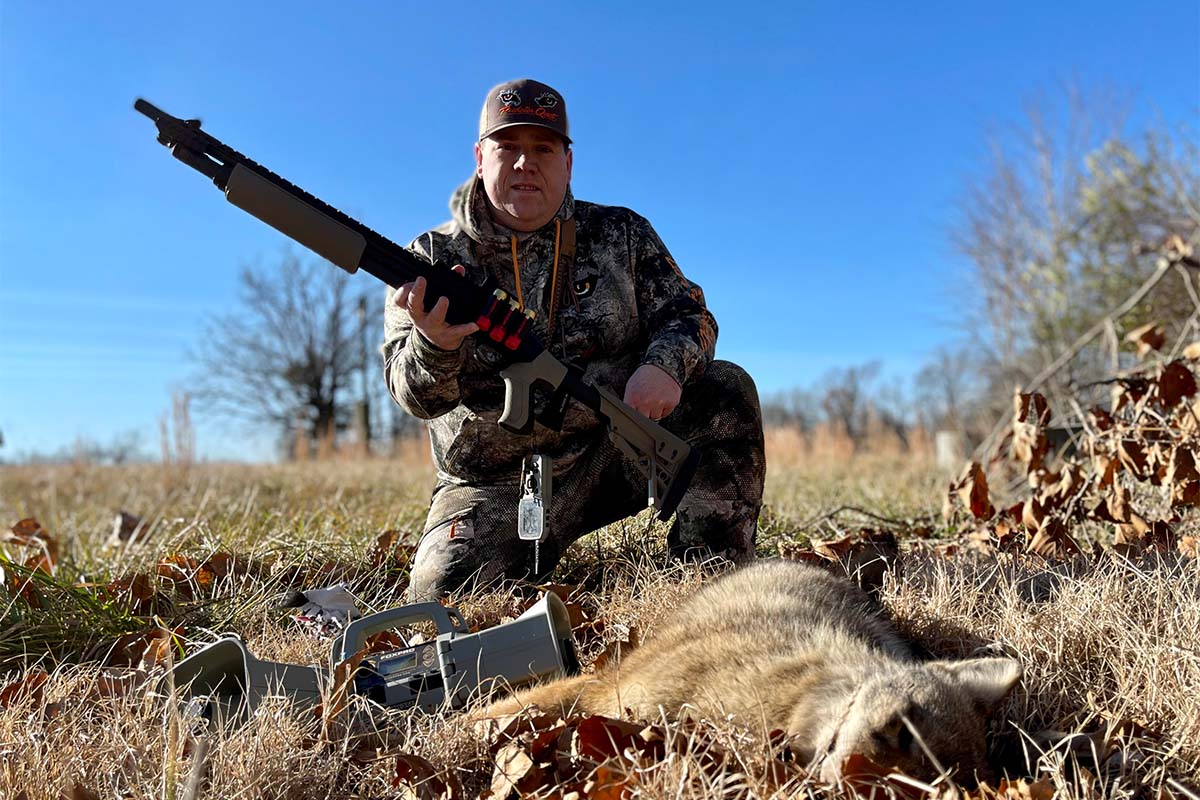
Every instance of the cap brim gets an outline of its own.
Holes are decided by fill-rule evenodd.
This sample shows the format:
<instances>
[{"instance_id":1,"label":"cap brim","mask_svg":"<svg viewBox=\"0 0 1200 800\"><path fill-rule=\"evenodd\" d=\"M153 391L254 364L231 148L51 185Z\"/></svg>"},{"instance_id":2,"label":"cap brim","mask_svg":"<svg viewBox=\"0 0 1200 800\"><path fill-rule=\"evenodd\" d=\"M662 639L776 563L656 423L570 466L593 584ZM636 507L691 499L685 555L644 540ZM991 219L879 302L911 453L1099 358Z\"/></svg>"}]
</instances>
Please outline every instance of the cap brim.
<instances>
[{"instance_id":1,"label":"cap brim","mask_svg":"<svg viewBox=\"0 0 1200 800\"><path fill-rule=\"evenodd\" d=\"M572 139L568 136L564 134L557 128L542 122L523 120L519 121L509 122L492 127L480 135L478 141L481 141L491 135L501 130L525 125L545 128L560 136L568 144L573 144Z\"/></svg>"}]
</instances>

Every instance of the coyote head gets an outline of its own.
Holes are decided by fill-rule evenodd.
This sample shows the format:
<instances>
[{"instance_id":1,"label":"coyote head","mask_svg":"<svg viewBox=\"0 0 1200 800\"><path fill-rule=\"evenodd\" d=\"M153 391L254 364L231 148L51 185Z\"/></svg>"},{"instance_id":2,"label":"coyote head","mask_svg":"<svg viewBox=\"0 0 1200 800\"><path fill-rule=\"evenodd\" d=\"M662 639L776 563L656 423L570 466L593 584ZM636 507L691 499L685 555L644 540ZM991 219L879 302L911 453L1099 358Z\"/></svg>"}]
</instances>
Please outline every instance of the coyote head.
<instances>
[{"instance_id":1,"label":"coyote head","mask_svg":"<svg viewBox=\"0 0 1200 800\"><path fill-rule=\"evenodd\" d=\"M854 694L839 725L827 734L828 745L814 754L823 779L834 782L843 777L842 769L848 756L857 754L918 779L931 780L944 771L953 772L957 781L969 785L989 777L985 739L987 716L1018 682L1022 673L1019 662L1008 658L982 658L963 661L943 661L914 664L870 678Z\"/></svg>"}]
</instances>

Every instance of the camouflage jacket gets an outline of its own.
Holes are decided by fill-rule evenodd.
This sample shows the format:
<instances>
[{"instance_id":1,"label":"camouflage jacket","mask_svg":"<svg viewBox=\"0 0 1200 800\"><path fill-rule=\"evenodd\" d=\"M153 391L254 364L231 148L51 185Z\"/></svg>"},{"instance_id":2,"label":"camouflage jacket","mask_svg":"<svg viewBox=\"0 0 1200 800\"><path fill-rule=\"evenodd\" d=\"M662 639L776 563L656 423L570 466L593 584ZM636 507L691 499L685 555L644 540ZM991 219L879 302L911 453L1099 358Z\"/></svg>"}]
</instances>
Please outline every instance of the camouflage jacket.
<instances>
[{"instance_id":1,"label":"camouflage jacket","mask_svg":"<svg viewBox=\"0 0 1200 800\"><path fill-rule=\"evenodd\" d=\"M487 275L537 313L534 328L556 358L584 369L586 379L621 395L632 372L643 362L659 366L683 385L713 359L717 325L705 305L702 289L684 277L649 222L629 209L575 201L569 191L554 221L532 233L515 233L492 222L482 185L474 178L454 192L451 201L452 220L416 238L408 248L433 264L467 266L467 275L482 284ZM556 474L566 470L583 451L605 434L594 413L577 403L570 403L560 432L537 425L529 436L514 435L497 426L504 395L497 352L480 337L469 337L457 351L439 350L413 328L409 314L392 304L389 289L385 315L384 372L392 396L409 414L428 420L433 456L441 481L462 484L516 483L522 455L535 450L552 456ZM570 265L563 258L554 277L555 252L567 219L575 222L576 253ZM559 298L550 323L550 299L552 283Z\"/></svg>"}]
</instances>

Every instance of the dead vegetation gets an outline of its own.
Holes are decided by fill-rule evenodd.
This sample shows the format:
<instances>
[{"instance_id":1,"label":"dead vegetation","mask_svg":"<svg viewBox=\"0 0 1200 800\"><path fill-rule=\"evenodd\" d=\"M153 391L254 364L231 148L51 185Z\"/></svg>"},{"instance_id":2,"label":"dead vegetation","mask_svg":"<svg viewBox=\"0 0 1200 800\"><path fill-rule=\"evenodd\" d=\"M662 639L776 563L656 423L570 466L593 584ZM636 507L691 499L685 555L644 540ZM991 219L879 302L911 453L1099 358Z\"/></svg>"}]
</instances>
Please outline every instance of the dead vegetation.
<instances>
[{"instance_id":1,"label":"dead vegetation","mask_svg":"<svg viewBox=\"0 0 1200 800\"><path fill-rule=\"evenodd\" d=\"M267 703L247 726L197 735L151 688L164 663L225 629L239 630L259 657L319 664L326 646L291 624L272 602L284 587L347 580L368 610L402 602L403 567L427 477L420 468L380 463L274 468L195 467L185 476L150 475L131 468L69 471L63 467L6 471L3 509L13 517L49 508L46 526L23 523L8 537L6 570L5 623L0 640L9 668L0 700L0 795L31 797L427 797L537 795L605 797L766 797L825 792L778 740L758 741L721 719L696 724L540 718L482 739L461 717L359 709L357 725L331 729L320 716ZM1200 570L1195 559L1177 549L1090 549L1060 560L983 538L978 519L961 511L945 522L937 514L939 480L893 462L867 460L772 475L764 548L854 567L856 553L885 554L891 569L872 578L902 628L933 656L1000 650L1018 656L1027 669L1023 685L995 726L996 760L1010 771L1008 783L979 791L979 796L1131 797L1162 793L1183 798L1200 780L1200 702ZM660 528L638 518L612 527L574 547L559 572L586 664L614 657L652 631L656 620L705 579L697 569L665 563ZM511 593L462 598L460 605L473 625L489 625L518 614L539 590L521 586ZM137 537L122 542L97 509L143 508L151 521ZM34 632L50 620L59 623L57 651ZM874 776L870 764L863 779L904 793L918 790ZM105 630L85 615L90 610L125 627ZM152 603L137 593L138 576L160 599ZM1176 533L1193 536L1195 523L1184 520ZM127 595L110 587L133 576Z\"/></svg>"},{"instance_id":2,"label":"dead vegetation","mask_svg":"<svg viewBox=\"0 0 1200 800\"><path fill-rule=\"evenodd\" d=\"M1018 392L1004 444L950 485L923 461L862 456L846 461L772 461L760 539L761 553L808 560L848 572L871 589L923 651L938 657L1004 652L1021 659L1026 677L993 724L993 761L1005 779L967 792L947 775L928 787L861 759L844 766L851 780L837 790L823 785L790 755L785 737L756 738L723 719L684 723L534 715L480 733L462 717L370 708L364 699L333 691L315 713L268 702L242 727L195 728L157 687L165 668L194 646L236 629L260 658L320 664L327 645L294 624L276 602L284 590L346 582L368 612L399 605L431 477L424 465L385 461L263 467L193 466L181 469L54 467L4 469L0 512L10 520L4 542L0 639L0 795L7 797L493 797L757 797L811 795L1006 797L1197 797L1200 773L1200 593L1195 348L1174 348L1170 355L1114 380L1112 407L1067 412L1082 423L1071 447L1050 447L1053 411L1039 394ZM614 657L652 633L657 620L709 577L699 568L666 562L663 527L640 517L614 525L572 547L551 585L455 598L469 623L479 628L514 618L545 590L566 599L585 669Z\"/></svg>"}]
</instances>

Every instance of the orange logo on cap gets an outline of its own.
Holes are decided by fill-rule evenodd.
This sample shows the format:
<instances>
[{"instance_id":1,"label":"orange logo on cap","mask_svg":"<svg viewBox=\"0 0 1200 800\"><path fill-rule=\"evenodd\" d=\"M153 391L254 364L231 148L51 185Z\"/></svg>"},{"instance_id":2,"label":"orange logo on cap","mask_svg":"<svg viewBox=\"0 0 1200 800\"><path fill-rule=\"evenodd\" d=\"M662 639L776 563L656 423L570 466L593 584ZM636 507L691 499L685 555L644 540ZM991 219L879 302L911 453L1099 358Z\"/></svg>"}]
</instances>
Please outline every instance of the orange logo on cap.
<instances>
[{"instance_id":1,"label":"orange logo on cap","mask_svg":"<svg viewBox=\"0 0 1200 800\"><path fill-rule=\"evenodd\" d=\"M559 115L544 108L528 106L520 107L512 105L505 105L498 109L498 113L502 115L507 114L525 114L534 116L549 121L556 121Z\"/></svg>"}]
</instances>

